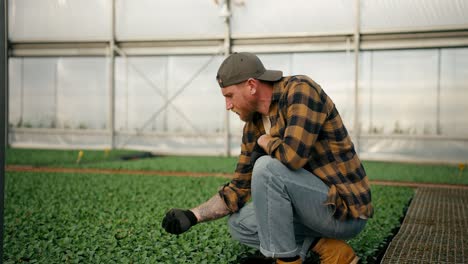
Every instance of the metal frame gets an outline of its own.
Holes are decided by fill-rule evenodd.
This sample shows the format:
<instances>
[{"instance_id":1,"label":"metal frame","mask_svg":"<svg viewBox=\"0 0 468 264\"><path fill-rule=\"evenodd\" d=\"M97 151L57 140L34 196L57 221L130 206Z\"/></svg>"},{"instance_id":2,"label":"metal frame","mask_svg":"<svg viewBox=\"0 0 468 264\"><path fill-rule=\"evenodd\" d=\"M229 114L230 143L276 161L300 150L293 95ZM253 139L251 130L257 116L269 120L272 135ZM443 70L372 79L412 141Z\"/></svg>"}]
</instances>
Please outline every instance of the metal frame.
<instances>
[{"instance_id":1,"label":"metal frame","mask_svg":"<svg viewBox=\"0 0 468 264\"><path fill-rule=\"evenodd\" d=\"M114 45L117 46L129 56L176 55L196 54L201 55L218 54L220 50L225 50L228 44L232 52L248 51L258 53L320 52L333 51L345 51L349 48L347 44L348 39L354 42L355 32L324 35L302 34L288 34L248 36L231 35L228 42L226 37L202 39L180 39L129 41L114 41ZM359 32L359 50L419 49L457 47L468 47L468 26L465 28L440 31L436 31L390 32L371 33ZM9 57L86 56L107 56L110 43L106 42L11 42L9 48Z\"/></svg>"},{"instance_id":2,"label":"metal frame","mask_svg":"<svg viewBox=\"0 0 468 264\"><path fill-rule=\"evenodd\" d=\"M111 0L111 37L109 41L109 53L108 57L109 61L108 75L109 87L109 99L108 128L110 135L111 141L110 146L111 150L115 148L115 127L114 123L115 117L115 80L114 76L115 72L115 0Z\"/></svg>"},{"instance_id":3,"label":"metal frame","mask_svg":"<svg viewBox=\"0 0 468 264\"><path fill-rule=\"evenodd\" d=\"M354 45L354 67L355 65L354 72L354 124L353 128L354 138L354 142L356 150L359 154L359 147L360 133L359 110L359 70L360 34L360 0L355 0L355 29L353 41Z\"/></svg>"},{"instance_id":4,"label":"metal frame","mask_svg":"<svg viewBox=\"0 0 468 264\"><path fill-rule=\"evenodd\" d=\"M116 132L114 126L115 55L126 58L128 56L183 55L216 55L223 54L227 56L233 52L249 51L256 53L278 53L354 51L355 68L354 73L354 123L353 132L358 150L360 138L380 135L361 135L359 128L359 51L412 49L443 48L468 47L468 24L455 27L441 27L406 29L366 30L360 30L360 13L361 5L360 0L355 0L355 27L353 32L341 32L329 34L296 33L260 35L249 35L232 33L231 24L231 1L227 0L221 1L221 15L224 19L225 29L224 35L216 36L203 36L195 38L175 38L125 41L116 39L115 32L115 0L111 0L112 4L111 13L111 38L107 41L75 41L66 42L40 41L28 42L14 41L9 44L8 53L10 57L54 57L105 56L109 58L109 86L110 96L109 100L108 133L112 139L111 148L115 147L114 137ZM225 155L230 156L231 133L229 127L229 114L226 110L224 138L225 142ZM170 105L173 98L165 98L165 103L163 107L155 112L151 120ZM465 142L468 137L456 138ZM446 137L438 135L436 139L445 139ZM415 136L420 138L429 139L425 136ZM184 87L176 93L177 97ZM12 132L21 130L12 128ZM66 133L75 133L67 129ZM140 76L145 77L141 71ZM385 135L386 138L393 135ZM413 139L414 136L406 136Z\"/></svg>"},{"instance_id":5,"label":"metal frame","mask_svg":"<svg viewBox=\"0 0 468 264\"><path fill-rule=\"evenodd\" d=\"M8 119L7 115L8 111L8 105L7 64L7 36L8 32L7 27L7 1L3 0L0 0L0 53L1 51L0 58L0 259L3 263L3 252L4 241L3 237L4 229L4 200L5 196L4 192L5 180L6 145L8 132Z\"/></svg>"}]
</instances>

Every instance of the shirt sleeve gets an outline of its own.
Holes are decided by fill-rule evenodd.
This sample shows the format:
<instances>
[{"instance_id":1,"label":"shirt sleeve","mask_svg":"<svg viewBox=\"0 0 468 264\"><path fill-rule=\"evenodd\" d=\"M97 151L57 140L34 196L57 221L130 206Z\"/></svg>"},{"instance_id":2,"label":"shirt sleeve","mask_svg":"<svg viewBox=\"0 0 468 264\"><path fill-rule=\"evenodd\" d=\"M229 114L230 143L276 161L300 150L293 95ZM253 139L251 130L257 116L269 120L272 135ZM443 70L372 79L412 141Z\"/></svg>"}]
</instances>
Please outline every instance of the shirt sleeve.
<instances>
[{"instance_id":1,"label":"shirt sleeve","mask_svg":"<svg viewBox=\"0 0 468 264\"><path fill-rule=\"evenodd\" d=\"M302 168L309 160L311 150L317 140L318 135L327 117L327 111L324 100L326 96L319 86L318 87L305 81L290 84L286 98L279 100L285 100L286 113L285 117L286 121L286 125L283 138L275 137L268 143L267 149L267 153L280 161L289 168L294 170Z\"/></svg>"},{"instance_id":2,"label":"shirt sleeve","mask_svg":"<svg viewBox=\"0 0 468 264\"><path fill-rule=\"evenodd\" d=\"M251 121L244 126L244 130L241 147L241 153L239 156L235 172L233 179L219 189L219 194L226 204L231 213L236 212L245 205L251 196L251 183L252 171L251 160L250 158L255 145L256 141L260 134L260 132Z\"/></svg>"}]
</instances>

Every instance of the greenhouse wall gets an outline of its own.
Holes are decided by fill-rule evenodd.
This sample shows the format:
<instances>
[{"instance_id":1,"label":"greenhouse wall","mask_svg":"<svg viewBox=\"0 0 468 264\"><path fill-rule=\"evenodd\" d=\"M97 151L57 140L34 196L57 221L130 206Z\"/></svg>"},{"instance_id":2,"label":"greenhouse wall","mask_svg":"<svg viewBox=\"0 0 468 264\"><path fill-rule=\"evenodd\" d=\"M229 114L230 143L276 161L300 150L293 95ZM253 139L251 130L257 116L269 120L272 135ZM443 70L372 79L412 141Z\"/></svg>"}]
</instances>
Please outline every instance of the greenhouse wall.
<instances>
[{"instance_id":1,"label":"greenhouse wall","mask_svg":"<svg viewBox=\"0 0 468 264\"><path fill-rule=\"evenodd\" d=\"M468 21L468 3L464 1L339 1L305 1L199 0L195 1L183 0L165 1L85 0L9 0L8 5L9 29L9 145L17 147L58 148L117 148L146 150L161 154L196 155L238 155L243 124L234 114L225 112L224 100L214 77L224 57L231 52L248 51L257 53L267 68L281 70L287 75L305 74L317 81L334 101L363 159L429 162L466 162L468 158Z\"/></svg>"}]
</instances>

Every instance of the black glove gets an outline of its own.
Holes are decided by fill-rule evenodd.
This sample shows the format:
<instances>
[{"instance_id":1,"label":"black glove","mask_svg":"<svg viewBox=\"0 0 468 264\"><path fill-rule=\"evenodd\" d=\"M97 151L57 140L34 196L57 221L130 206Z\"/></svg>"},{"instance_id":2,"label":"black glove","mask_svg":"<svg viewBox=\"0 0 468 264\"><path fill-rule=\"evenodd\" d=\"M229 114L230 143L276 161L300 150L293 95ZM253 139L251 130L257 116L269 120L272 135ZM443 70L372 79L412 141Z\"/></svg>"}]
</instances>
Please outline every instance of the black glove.
<instances>
[{"instance_id":1,"label":"black glove","mask_svg":"<svg viewBox=\"0 0 468 264\"><path fill-rule=\"evenodd\" d=\"M256 161L256 160L262 156L267 155L267 154L263 148L256 143L250 157L251 159L250 164L252 167L252 169L254 165Z\"/></svg>"},{"instance_id":2,"label":"black glove","mask_svg":"<svg viewBox=\"0 0 468 264\"><path fill-rule=\"evenodd\" d=\"M193 212L189 210L185 210L177 209L173 208L167 212L162 222L162 227L169 233L175 234L177 235L182 233L188 230L193 225L197 224L197 219Z\"/></svg>"}]
</instances>

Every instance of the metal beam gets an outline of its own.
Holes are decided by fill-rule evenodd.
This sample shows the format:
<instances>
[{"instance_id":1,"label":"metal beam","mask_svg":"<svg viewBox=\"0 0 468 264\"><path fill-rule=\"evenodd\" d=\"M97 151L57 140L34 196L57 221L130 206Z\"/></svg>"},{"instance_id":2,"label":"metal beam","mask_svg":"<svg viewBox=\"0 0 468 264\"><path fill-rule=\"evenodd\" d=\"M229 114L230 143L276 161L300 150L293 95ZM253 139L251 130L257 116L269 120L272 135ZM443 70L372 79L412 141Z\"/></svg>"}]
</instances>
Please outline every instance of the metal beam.
<instances>
[{"instance_id":1,"label":"metal beam","mask_svg":"<svg viewBox=\"0 0 468 264\"><path fill-rule=\"evenodd\" d=\"M115 116L115 77L114 79L115 71L115 52L114 48L115 44L115 0L111 0L111 37L109 41L109 55L108 59L109 61L108 72L109 92L108 105L109 103L108 114L108 128L110 135L110 148L113 149L115 148L115 126L114 122Z\"/></svg>"},{"instance_id":2,"label":"metal beam","mask_svg":"<svg viewBox=\"0 0 468 264\"><path fill-rule=\"evenodd\" d=\"M257 35L230 35L230 41L226 42L226 36L222 38L183 39L161 40L145 40L117 41L113 43L119 46L128 56L174 55L198 54L209 55L217 54L228 42L233 52L248 51L258 53L316 52L337 51L347 51L347 39L352 38L355 33L349 32L326 34L299 34ZM370 32L366 33L360 32L360 41L359 46L360 50L411 49L463 47L468 47L468 28L439 31L386 32ZM13 42L10 51L10 56L16 57L43 56L107 56L109 42Z\"/></svg>"},{"instance_id":3,"label":"metal beam","mask_svg":"<svg viewBox=\"0 0 468 264\"><path fill-rule=\"evenodd\" d=\"M355 29L353 42L354 44L354 60L355 64L354 73L354 122L353 133L355 137L354 142L356 152L359 152L360 127L359 112L359 62L360 40L360 0L355 0Z\"/></svg>"},{"instance_id":4,"label":"metal beam","mask_svg":"<svg viewBox=\"0 0 468 264\"><path fill-rule=\"evenodd\" d=\"M70 42L66 43L57 43L40 42L36 43L11 43L9 53L10 57L24 57L45 56L43 57L52 56L107 56L108 52L108 42L78 42L74 43Z\"/></svg>"},{"instance_id":5,"label":"metal beam","mask_svg":"<svg viewBox=\"0 0 468 264\"><path fill-rule=\"evenodd\" d=\"M227 58L231 53L231 21L230 19L231 15L231 11L230 0L225 0L223 8L222 6L221 14L224 18L225 27L224 50L224 54ZM230 111L225 111L225 147L225 156L230 157L231 155L231 149L230 144L231 144L230 121Z\"/></svg>"},{"instance_id":6,"label":"metal beam","mask_svg":"<svg viewBox=\"0 0 468 264\"><path fill-rule=\"evenodd\" d=\"M5 174L5 168L7 133L8 126L7 121L7 102L8 100L7 93L8 86L7 81L7 36L7 13L6 9L7 1L3 0L0 0L0 65L0 263L3 259L3 249L4 241L3 237L4 231L4 200L5 196L4 192Z\"/></svg>"}]
</instances>

